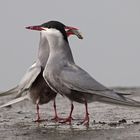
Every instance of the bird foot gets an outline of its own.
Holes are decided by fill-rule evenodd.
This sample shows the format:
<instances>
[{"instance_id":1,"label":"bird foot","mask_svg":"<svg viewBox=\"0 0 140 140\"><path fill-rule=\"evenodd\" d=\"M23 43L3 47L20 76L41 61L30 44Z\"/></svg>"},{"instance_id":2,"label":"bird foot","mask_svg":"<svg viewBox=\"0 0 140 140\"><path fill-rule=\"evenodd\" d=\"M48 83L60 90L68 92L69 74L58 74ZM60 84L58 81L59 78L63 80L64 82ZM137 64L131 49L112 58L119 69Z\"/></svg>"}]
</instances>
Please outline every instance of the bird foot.
<instances>
[{"instance_id":1,"label":"bird foot","mask_svg":"<svg viewBox=\"0 0 140 140\"><path fill-rule=\"evenodd\" d=\"M64 119L64 121L60 121L60 123L68 123L70 126L73 119L74 120L70 115L69 117Z\"/></svg>"},{"instance_id":2,"label":"bird foot","mask_svg":"<svg viewBox=\"0 0 140 140\"><path fill-rule=\"evenodd\" d=\"M64 118L61 118L57 116L56 116L50 120L57 122L58 122L62 120L64 120Z\"/></svg>"},{"instance_id":3,"label":"bird foot","mask_svg":"<svg viewBox=\"0 0 140 140\"><path fill-rule=\"evenodd\" d=\"M87 125L85 126L89 125L89 114L87 114L85 118L80 124Z\"/></svg>"}]
</instances>

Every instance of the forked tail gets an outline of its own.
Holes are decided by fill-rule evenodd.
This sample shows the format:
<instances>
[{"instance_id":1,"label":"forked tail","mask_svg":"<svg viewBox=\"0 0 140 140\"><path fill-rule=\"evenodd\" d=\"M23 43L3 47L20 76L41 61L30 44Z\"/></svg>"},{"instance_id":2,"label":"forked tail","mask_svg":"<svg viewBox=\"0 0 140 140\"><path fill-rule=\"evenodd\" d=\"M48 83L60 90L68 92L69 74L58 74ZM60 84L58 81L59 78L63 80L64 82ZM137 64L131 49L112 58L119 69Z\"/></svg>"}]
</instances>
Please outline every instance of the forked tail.
<instances>
[{"instance_id":1,"label":"forked tail","mask_svg":"<svg viewBox=\"0 0 140 140\"><path fill-rule=\"evenodd\" d=\"M30 99L28 93L27 95L17 98L6 103L0 106L0 108L6 107L7 106L12 105L16 103L20 102L24 100L28 100L27 99L29 100Z\"/></svg>"},{"instance_id":2,"label":"forked tail","mask_svg":"<svg viewBox=\"0 0 140 140\"><path fill-rule=\"evenodd\" d=\"M0 92L0 96L5 96L10 95L16 93L18 93L18 86L17 86L13 88L4 92Z\"/></svg>"},{"instance_id":3,"label":"forked tail","mask_svg":"<svg viewBox=\"0 0 140 140\"><path fill-rule=\"evenodd\" d=\"M110 104L113 104L125 106L136 107L140 107L140 102L129 98L127 97L122 96L122 98L120 99L116 99L105 97L100 98L100 99L97 101L102 102Z\"/></svg>"}]
</instances>

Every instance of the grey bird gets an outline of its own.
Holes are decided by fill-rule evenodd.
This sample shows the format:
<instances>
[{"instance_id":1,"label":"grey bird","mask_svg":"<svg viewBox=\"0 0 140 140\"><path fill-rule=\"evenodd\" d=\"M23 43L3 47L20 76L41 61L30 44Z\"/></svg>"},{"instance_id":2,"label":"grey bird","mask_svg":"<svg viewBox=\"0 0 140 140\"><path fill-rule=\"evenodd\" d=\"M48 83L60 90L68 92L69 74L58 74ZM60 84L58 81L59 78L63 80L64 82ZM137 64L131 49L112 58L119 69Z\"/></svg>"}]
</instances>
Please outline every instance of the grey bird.
<instances>
[{"instance_id":1,"label":"grey bird","mask_svg":"<svg viewBox=\"0 0 140 140\"><path fill-rule=\"evenodd\" d=\"M68 98L73 102L74 101L85 104L86 112L85 118L84 119L82 123L85 124L89 124L89 122L88 103L97 101L98 102L128 106L136 107L140 107L140 102L134 100L129 98L122 94L114 91L114 90L108 88L101 84L93 78L84 70L77 65L75 64L69 44L67 37L67 35L65 29L73 29L72 27L66 26L63 24L57 21L50 21L46 23L41 27L40 27L39 31L44 33L44 37L47 38L48 42L49 42L50 52L48 60L44 70L43 73L44 78L52 90ZM73 106L72 104L72 109L69 116L67 120L63 122L67 122L71 123L72 117Z\"/></svg>"},{"instance_id":2,"label":"grey bird","mask_svg":"<svg viewBox=\"0 0 140 140\"><path fill-rule=\"evenodd\" d=\"M49 45L47 39L44 34L44 32L41 32L40 35L40 40L38 52L38 56L36 62L28 69L26 73L23 77L19 84L15 87L5 92L1 92L0 95L0 96L4 96L14 94L16 94L16 99L12 99L14 100L8 102L5 104L0 106L0 108L16 103L24 100L27 99L31 100L35 105L36 103L37 113L37 122L41 121L39 113L39 105L47 103L52 100L54 100L54 104L55 118L54 116L53 120L57 121L60 119L57 114L56 107L55 98L57 93L52 90L51 89L46 82L43 77L43 71L44 69L49 56ZM82 35L81 34L78 30L73 29L67 30L66 28L67 36L74 35L76 35L79 39L83 39ZM33 27L27 27L27 29L34 29L39 30L39 26ZM41 25L41 26L42 27L44 24Z\"/></svg>"}]
</instances>

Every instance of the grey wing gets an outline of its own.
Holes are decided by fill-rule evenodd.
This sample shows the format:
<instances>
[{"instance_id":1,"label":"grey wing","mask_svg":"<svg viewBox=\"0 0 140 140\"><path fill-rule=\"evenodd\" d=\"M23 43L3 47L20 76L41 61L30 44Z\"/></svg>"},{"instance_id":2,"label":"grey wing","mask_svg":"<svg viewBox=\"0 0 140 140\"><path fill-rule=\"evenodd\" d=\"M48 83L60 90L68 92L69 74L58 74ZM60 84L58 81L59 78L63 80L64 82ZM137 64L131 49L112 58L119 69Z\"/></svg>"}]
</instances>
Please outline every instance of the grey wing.
<instances>
[{"instance_id":1,"label":"grey wing","mask_svg":"<svg viewBox=\"0 0 140 140\"><path fill-rule=\"evenodd\" d=\"M64 85L69 88L73 90L79 91L82 92L89 93L102 97L104 97L116 99L120 99L121 97L121 96L112 90L107 88L94 79L85 71L76 65L70 65L72 66L65 67L61 73L60 78Z\"/></svg>"},{"instance_id":2,"label":"grey wing","mask_svg":"<svg viewBox=\"0 0 140 140\"><path fill-rule=\"evenodd\" d=\"M73 88L79 90L85 91L86 90L92 90L97 91L108 90L108 88L107 88L98 82L94 79L85 71L76 65L70 65L72 66L65 67L61 73L60 78L61 76L61 82L62 80L65 84L66 82L66 85L73 89Z\"/></svg>"},{"instance_id":3,"label":"grey wing","mask_svg":"<svg viewBox=\"0 0 140 140\"><path fill-rule=\"evenodd\" d=\"M15 87L6 91L0 92L0 96L5 96L10 95L16 93L18 93L18 86L15 86Z\"/></svg>"},{"instance_id":4,"label":"grey wing","mask_svg":"<svg viewBox=\"0 0 140 140\"><path fill-rule=\"evenodd\" d=\"M17 86L9 90L2 92L0 92L0 96L5 96L13 94L17 93L15 94L17 94L16 97L20 97L22 94L24 92L29 89L32 84L35 80L41 71L41 67L38 65L36 64L38 63L34 63L27 71L20 82Z\"/></svg>"},{"instance_id":5,"label":"grey wing","mask_svg":"<svg viewBox=\"0 0 140 140\"><path fill-rule=\"evenodd\" d=\"M19 86L19 89L21 92L26 90L30 88L30 87L37 77L41 71L41 67L38 65L36 64L38 63L34 63L27 71L24 76L20 82L18 86Z\"/></svg>"}]
</instances>

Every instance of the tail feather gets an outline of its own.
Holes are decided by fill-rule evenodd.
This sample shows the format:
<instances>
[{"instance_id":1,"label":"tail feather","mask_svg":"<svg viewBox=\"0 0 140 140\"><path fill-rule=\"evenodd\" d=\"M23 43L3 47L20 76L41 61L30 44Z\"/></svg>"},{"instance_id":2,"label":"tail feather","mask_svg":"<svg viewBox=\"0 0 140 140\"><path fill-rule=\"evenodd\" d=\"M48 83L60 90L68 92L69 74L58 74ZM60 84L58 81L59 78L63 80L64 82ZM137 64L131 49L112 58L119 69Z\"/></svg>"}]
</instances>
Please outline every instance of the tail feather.
<instances>
[{"instance_id":1,"label":"tail feather","mask_svg":"<svg viewBox=\"0 0 140 140\"><path fill-rule=\"evenodd\" d=\"M10 95L16 93L18 93L18 86L15 87L9 90L4 92L0 92L0 96L5 96Z\"/></svg>"},{"instance_id":2,"label":"tail feather","mask_svg":"<svg viewBox=\"0 0 140 140\"><path fill-rule=\"evenodd\" d=\"M121 100L117 99L119 100L111 98L103 97L98 100L100 102L102 102L110 104L115 104L125 106L136 107L140 107L140 102L126 97L124 95L122 99L124 100Z\"/></svg>"},{"instance_id":3,"label":"tail feather","mask_svg":"<svg viewBox=\"0 0 140 140\"><path fill-rule=\"evenodd\" d=\"M28 93L27 95L17 98L6 103L0 106L0 108L6 107L7 106L12 105L16 103L20 102L27 99L29 100L30 99Z\"/></svg>"},{"instance_id":4,"label":"tail feather","mask_svg":"<svg viewBox=\"0 0 140 140\"><path fill-rule=\"evenodd\" d=\"M28 89L24 89L26 90L18 90L18 92L16 96L15 97L15 98L19 98L19 97L23 96L23 93L28 93Z\"/></svg>"},{"instance_id":5,"label":"tail feather","mask_svg":"<svg viewBox=\"0 0 140 140\"><path fill-rule=\"evenodd\" d=\"M117 91L114 92L121 96L122 95L132 95L132 93L119 92L115 92Z\"/></svg>"}]
</instances>

